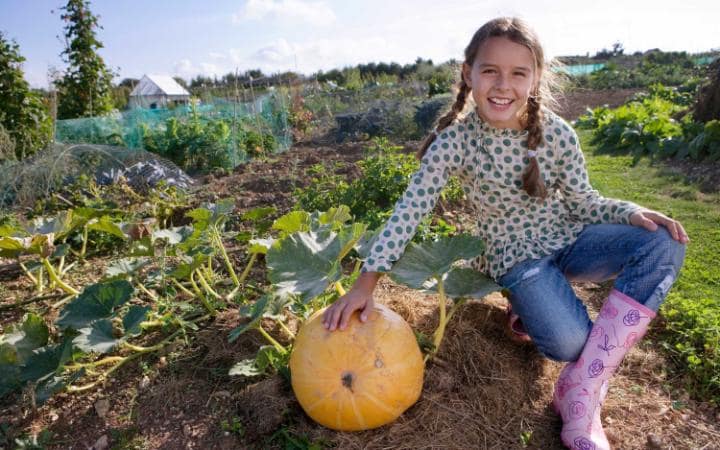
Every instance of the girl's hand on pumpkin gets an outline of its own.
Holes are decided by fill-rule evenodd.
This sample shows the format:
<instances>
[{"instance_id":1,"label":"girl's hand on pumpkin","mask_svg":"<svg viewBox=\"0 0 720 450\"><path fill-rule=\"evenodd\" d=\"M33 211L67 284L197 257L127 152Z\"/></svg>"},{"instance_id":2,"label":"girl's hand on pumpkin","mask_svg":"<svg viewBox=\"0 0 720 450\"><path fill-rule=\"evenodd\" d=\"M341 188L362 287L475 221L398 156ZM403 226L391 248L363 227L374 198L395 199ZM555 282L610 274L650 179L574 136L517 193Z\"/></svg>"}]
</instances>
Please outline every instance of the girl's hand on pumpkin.
<instances>
[{"instance_id":1,"label":"girl's hand on pumpkin","mask_svg":"<svg viewBox=\"0 0 720 450\"><path fill-rule=\"evenodd\" d=\"M345 329L353 313L358 310L362 310L360 314L360 321L363 322L367 321L368 316L374 305L374 300L372 294L372 290L368 292L367 290L354 288L344 296L340 297L337 301L327 308L323 315L323 325L328 331L333 331L338 327L340 331Z\"/></svg>"},{"instance_id":2,"label":"girl's hand on pumpkin","mask_svg":"<svg viewBox=\"0 0 720 450\"><path fill-rule=\"evenodd\" d=\"M667 229L672 238L684 244L691 242L686 232L680 222L672 219L658 212L650 210L643 209L632 214L630 218L630 223L633 225L642 227L650 231L656 231L658 226L661 225Z\"/></svg>"}]
</instances>

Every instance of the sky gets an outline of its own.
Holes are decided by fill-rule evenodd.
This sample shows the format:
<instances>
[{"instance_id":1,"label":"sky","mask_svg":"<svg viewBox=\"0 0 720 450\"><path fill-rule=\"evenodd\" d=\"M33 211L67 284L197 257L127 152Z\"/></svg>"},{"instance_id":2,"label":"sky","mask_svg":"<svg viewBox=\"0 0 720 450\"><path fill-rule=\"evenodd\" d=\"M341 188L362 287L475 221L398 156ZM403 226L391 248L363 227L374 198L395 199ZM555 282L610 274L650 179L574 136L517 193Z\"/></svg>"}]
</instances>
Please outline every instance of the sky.
<instances>
[{"instance_id":1,"label":"sky","mask_svg":"<svg viewBox=\"0 0 720 450\"><path fill-rule=\"evenodd\" d=\"M117 74L116 81L126 77L139 78L145 73L179 76L188 80L199 74L211 76L258 68L267 73L294 71L306 74L369 62L388 62L409 63L420 57L439 63L454 58L462 61L462 53L475 30L488 20L500 16L517 16L527 20L537 32L548 56L593 54L618 42L622 43L626 53L657 48L667 51L699 52L720 48L720 0L559 0L549 1L363 0L92 0L89 7L103 26L96 34L105 47L98 52ZM0 0L0 32L19 43L26 78L33 87L47 87L49 68L64 69L65 65L60 55L64 48L63 27L59 10L64 0Z\"/></svg>"}]
</instances>

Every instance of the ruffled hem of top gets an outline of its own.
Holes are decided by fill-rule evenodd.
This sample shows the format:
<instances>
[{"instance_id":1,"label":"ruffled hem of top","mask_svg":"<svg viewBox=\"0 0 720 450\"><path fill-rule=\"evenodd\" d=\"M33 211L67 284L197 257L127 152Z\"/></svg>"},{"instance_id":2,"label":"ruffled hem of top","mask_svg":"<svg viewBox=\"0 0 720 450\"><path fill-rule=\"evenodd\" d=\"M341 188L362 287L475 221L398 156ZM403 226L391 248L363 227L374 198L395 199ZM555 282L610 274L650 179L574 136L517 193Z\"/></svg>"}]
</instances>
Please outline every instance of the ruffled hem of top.
<instances>
[{"instance_id":1,"label":"ruffled hem of top","mask_svg":"<svg viewBox=\"0 0 720 450\"><path fill-rule=\"evenodd\" d=\"M496 281L515 265L528 259L536 259L545 257L573 243L583 228L583 224L578 223L568 229L556 232L560 236L559 240L556 235L550 235L546 241L535 238L513 240L499 239L492 241L486 241L487 245L485 253L474 260L472 265L478 270L487 274ZM562 237L570 236L570 242L563 242ZM487 257L493 256L492 261ZM498 266L493 269L494 263Z\"/></svg>"}]
</instances>

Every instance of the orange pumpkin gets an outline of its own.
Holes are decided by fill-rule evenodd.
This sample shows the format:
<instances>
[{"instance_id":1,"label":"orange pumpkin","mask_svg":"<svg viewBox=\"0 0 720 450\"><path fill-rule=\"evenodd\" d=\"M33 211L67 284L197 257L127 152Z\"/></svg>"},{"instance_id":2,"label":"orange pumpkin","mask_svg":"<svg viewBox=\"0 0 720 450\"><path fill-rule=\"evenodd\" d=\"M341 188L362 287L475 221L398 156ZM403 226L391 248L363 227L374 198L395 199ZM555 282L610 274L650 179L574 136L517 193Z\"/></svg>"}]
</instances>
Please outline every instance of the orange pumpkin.
<instances>
[{"instance_id":1,"label":"orange pumpkin","mask_svg":"<svg viewBox=\"0 0 720 450\"><path fill-rule=\"evenodd\" d=\"M290 361L292 387L299 402L306 413L317 422L329 428L346 431L371 429L391 422L418 400L422 389L424 364L413 330L399 315L383 305L375 305L365 323L359 322L359 312L353 314L346 329L331 332L325 329L322 323L322 310L317 312L302 326L297 335Z\"/></svg>"}]
</instances>

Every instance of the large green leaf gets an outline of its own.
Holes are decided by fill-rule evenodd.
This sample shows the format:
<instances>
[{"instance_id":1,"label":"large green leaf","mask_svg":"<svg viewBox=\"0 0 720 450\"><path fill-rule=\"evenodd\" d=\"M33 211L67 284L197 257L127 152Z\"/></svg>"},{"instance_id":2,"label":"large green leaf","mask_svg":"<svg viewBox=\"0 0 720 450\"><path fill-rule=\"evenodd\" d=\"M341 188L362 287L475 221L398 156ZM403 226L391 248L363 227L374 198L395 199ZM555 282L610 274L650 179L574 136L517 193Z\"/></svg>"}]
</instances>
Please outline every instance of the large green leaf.
<instances>
[{"instance_id":1,"label":"large green leaf","mask_svg":"<svg viewBox=\"0 0 720 450\"><path fill-rule=\"evenodd\" d=\"M354 224L343 228L339 233L327 232L302 232L294 233L275 243L268 252L266 258L269 279L275 286L277 293L283 296L290 294L298 294L303 302L307 302L319 295L332 283L341 279L341 260L357 242L365 231L364 224Z\"/></svg>"},{"instance_id":2,"label":"large green leaf","mask_svg":"<svg viewBox=\"0 0 720 450\"><path fill-rule=\"evenodd\" d=\"M9 344L0 344L0 398L17 389L22 385L20 377L20 367L17 363L17 354L14 347Z\"/></svg>"},{"instance_id":3,"label":"large green leaf","mask_svg":"<svg viewBox=\"0 0 720 450\"><path fill-rule=\"evenodd\" d=\"M463 268L453 267L443 278L443 283L445 294L449 297L454 299L469 298L481 299L490 293L499 291L503 288L496 284L491 278L472 268ZM437 281L434 279L425 284L424 288L433 291L437 291Z\"/></svg>"},{"instance_id":4,"label":"large green leaf","mask_svg":"<svg viewBox=\"0 0 720 450\"><path fill-rule=\"evenodd\" d=\"M275 366L282 360L283 356L276 348L271 345L266 345L260 347L254 359L247 359L235 364L229 371L229 376L239 376L237 375L252 377L265 374L268 368Z\"/></svg>"},{"instance_id":5,"label":"large green leaf","mask_svg":"<svg viewBox=\"0 0 720 450\"><path fill-rule=\"evenodd\" d=\"M415 289L421 289L426 280L432 277L440 278L451 269L453 263L459 260L473 258L481 254L485 248L481 239L468 235L460 235L453 237L445 238L432 242L425 242L421 244L410 244L400 259L394 264L390 275L393 280Z\"/></svg>"},{"instance_id":6,"label":"large green leaf","mask_svg":"<svg viewBox=\"0 0 720 450\"><path fill-rule=\"evenodd\" d=\"M24 243L26 238L22 238L6 236L2 236L4 237L0 237L0 257L15 258L24 253L25 246Z\"/></svg>"},{"instance_id":7,"label":"large green leaf","mask_svg":"<svg viewBox=\"0 0 720 450\"><path fill-rule=\"evenodd\" d=\"M271 295L263 295L253 304L242 307L239 312L241 318L245 318L250 319L246 323L232 330L229 335L229 342L233 342L242 334L256 327L259 323L266 311L271 301Z\"/></svg>"},{"instance_id":8,"label":"large green leaf","mask_svg":"<svg viewBox=\"0 0 720 450\"><path fill-rule=\"evenodd\" d=\"M319 215L318 219L318 223L322 225L341 226L352 219L351 211L349 207L345 205L341 205L336 208L331 208L327 211Z\"/></svg>"},{"instance_id":9,"label":"large green leaf","mask_svg":"<svg viewBox=\"0 0 720 450\"><path fill-rule=\"evenodd\" d=\"M52 234L39 234L24 238L12 237L0 237L0 257L14 258L23 254L31 254L49 257L54 251L54 235Z\"/></svg>"},{"instance_id":10,"label":"large green leaf","mask_svg":"<svg viewBox=\"0 0 720 450\"><path fill-rule=\"evenodd\" d=\"M311 224L310 215L304 211L293 211L286 214L275 220L272 226L272 228L281 232L281 236L283 236L298 232L306 232L310 230L310 222Z\"/></svg>"},{"instance_id":11,"label":"large green leaf","mask_svg":"<svg viewBox=\"0 0 720 450\"><path fill-rule=\"evenodd\" d=\"M48 327L40 316L33 313L25 314L22 324L19 326L10 326L6 334L0 336L0 344L8 344L13 346L16 352L18 361L21 365L32 353L32 351L47 344L49 335Z\"/></svg>"},{"instance_id":12,"label":"large green leaf","mask_svg":"<svg viewBox=\"0 0 720 450\"><path fill-rule=\"evenodd\" d=\"M259 221L266 218L271 215L276 213L277 209L274 207L258 207L248 211L241 215L241 220L255 222Z\"/></svg>"},{"instance_id":13,"label":"large green leaf","mask_svg":"<svg viewBox=\"0 0 720 450\"><path fill-rule=\"evenodd\" d=\"M253 239L249 241L248 254L266 254L273 244L275 239L269 238L267 239Z\"/></svg>"},{"instance_id":14,"label":"large green leaf","mask_svg":"<svg viewBox=\"0 0 720 450\"><path fill-rule=\"evenodd\" d=\"M32 235L43 234L49 234L51 233L55 235L61 236L65 235L71 231L72 223L72 211L61 211L56 216L51 218L41 217L35 218L32 222L31 226L26 230Z\"/></svg>"},{"instance_id":15,"label":"large green leaf","mask_svg":"<svg viewBox=\"0 0 720 450\"><path fill-rule=\"evenodd\" d=\"M209 225L219 226L227 219L229 215L235 208L234 201L232 198L227 198L220 200L215 204L207 204L202 207L191 210L186 215L194 219L193 222L196 228L205 229Z\"/></svg>"},{"instance_id":16,"label":"large green leaf","mask_svg":"<svg viewBox=\"0 0 720 450\"><path fill-rule=\"evenodd\" d=\"M37 385L35 391L35 399L37 404L41 405L56 393L64 389L67 385L71 384L86 374L84 368L73 373L69 376L57 376L48 377Z\"/></svg>"},{"instance_id":17,"label":"large green leaf","mask_svg":"<svg viewBox=\"0 0 720 450\"><path fill-rule=\"evenodd\" d=\"M105 233L110 234L119 238L123 239L127 239L128 236L123 232L119 225L112 221L112 219L108 216L102 216L102 217L93 219L88 222L87 226L88 230L101 232Z\"/></svg>"},{"instance_id":18,"label":"large green leaf","mask_svg":"<svg viewBox=\"0 0 720 450\"><path fill-rule=\"evenodd\" d=\"M142 268L149 264L151 260L145 257L138 258L134 258L123 258L111 264L106 268L105 275L108 279L116 279L132 277Z\"/></svg>"},{"instance_id":19,"label":"large green leaf","mask_svg":"<svg viewBox=\"0 0 720 450\"><path fill-rule=\"evenodd\" d=\"M88 287L62 310L55 324L61 328L72 328L76 330L86 327L95 320L107 318L113 316L116 308L126 303L133 295L133 286L127 280L115 280L110 282L94 284Z\"/></svg>"},{"instance_id":20,"label":"large green leaf","mask_svg":"<svg viewBox=\"0 0 720 450\"><path fill-rule=\"evenodd\" d=\"M74 338L73 343L84 352L102 354L112 352L121 340L115 337L112 322L108 319L102 319L94 322L88 327L78 330L80 334Z\"/></svg>"},{"instance_id":21,"label":"large green leaf","mask_svg":"<svg viewBox=\"0 0 720 450\"><path fill-rule=\"evenodd\" d=\"M147 315L151 308L147 306L132 305L123 318L123 326L126 338L130 336L138 336L141 332L140 324L146 319Z\"/></svg>"},{"instance_id":22,"label":"large green leaf","mask_svg":"<svg viewBox=\"0 0 720 450\"><path fill-rule=\"evenodd\" d=\"M72 353L72 339L66 338L62 343L54 345L50 345L34 350L26 362L22 365L20 377L21 382L35 382L56 373L70 358Z\"/></svg>"}]
</instances>

